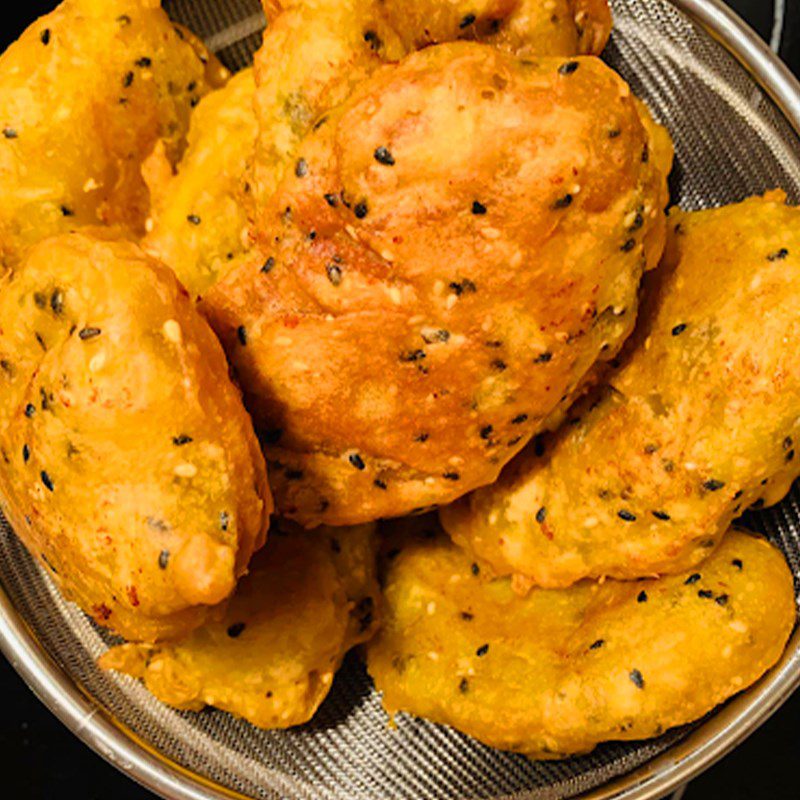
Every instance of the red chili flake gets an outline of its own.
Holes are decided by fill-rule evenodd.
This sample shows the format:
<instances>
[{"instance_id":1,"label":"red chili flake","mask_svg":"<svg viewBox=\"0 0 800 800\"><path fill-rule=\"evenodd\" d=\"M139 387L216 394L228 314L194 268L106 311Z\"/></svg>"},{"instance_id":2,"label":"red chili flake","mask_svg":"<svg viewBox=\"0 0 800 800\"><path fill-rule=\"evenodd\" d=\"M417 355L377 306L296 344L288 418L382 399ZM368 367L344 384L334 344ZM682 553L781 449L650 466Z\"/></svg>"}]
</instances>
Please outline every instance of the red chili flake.
<instances>
[{"instance_id":1,"label":"red chili flake","mask_svg":"<svg viewBox=\"0 0 800 800\"><path fill-rule=\"evenodd\" d=\"M136 587L135 586L127 587L126 591L130 602L133 607L138 607L140 604Z\"/></svg>"},{"instance_id":2,"label":"red chili flake","mask_svg":"<svg viewBox=\"0 0 800 800\"><path fill-rule=\"evenodd\" d=\"M375 160L384 165L389 166L394 166L396 162L390 151L384 146L380 146L375 150L374 155Z\"/></svg>"},{"instance_id":3,"label":"red chili flake","mask_svg":"<svg viewBox=\"0 0 800 800\"><path fill-rule=\"evenodd\" d=\"M112 611L103 603L100 604L93 607L93 613L95 617L104 622L108 620L112 616Z\"/></svg>"},{"instance_id":4,"label":"red chili flake","mask_svg":"<svg viewBox=\"0 0 800 800\"><path fill-rule=\"evenodd\" d=\"M246 624L242 622L237 622L228 627L227 631L227 635L231 638L238 638L242 633L245 630Z\"/></svg>"}]
</instances>

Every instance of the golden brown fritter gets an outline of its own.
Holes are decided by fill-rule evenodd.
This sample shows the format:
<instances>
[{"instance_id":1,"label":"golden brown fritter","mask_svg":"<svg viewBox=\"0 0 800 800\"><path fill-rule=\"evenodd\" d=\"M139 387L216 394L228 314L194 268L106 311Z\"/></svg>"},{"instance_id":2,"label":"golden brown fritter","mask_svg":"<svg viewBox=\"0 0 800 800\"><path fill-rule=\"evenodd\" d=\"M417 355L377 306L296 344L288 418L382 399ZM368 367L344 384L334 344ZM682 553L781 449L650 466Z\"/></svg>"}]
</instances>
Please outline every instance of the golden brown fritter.
<instances>
[{"instance_id":1,"label":"golden brown fritter","mask_svg":"<svg viewBox=\"0 0 800 800\"><path fill-rule=\"evenodd\" d=\"M481 44L460 43L429 48L375 74L302 143L295 164L268 205L261 210L257 231L264 254L259 263L234 269L208 293L202 307L223 342L245 390L248 404L264 434L279 511L305 524L353 524L449 501L496 478L501 467L559 412L599 358L611 358L633 328L640 276L661 257L671 143L640 111L626 84L597 59L526 61Z\"/></svg>"},{"instance_id":2,"label":"golden brown fritter","mask_svg":"<svg viewBox=\"0 0 800 800\"><path fill-rule=\"evenodd\" d=\"M520 55L551 56L599 55L608 39L613 24L607 0L489 0L424 0L410 4L404 0L382 0L380 4L384 15L409 49L417 49L432 44L464 39L487 42Z\"/></svg>"},{"instance_id":3,"label":"golden brown fritter","mask_svg":"<svg viewBox=\"0 0 800 800\"><path fill-rule=\"evenodd\" d=\"M248 69L238 74L223 88L204 97L192 115L187 148L175 175L161 147L148 164L145 172L150 186L153 206L148 234L143 243L145 249L173 269L180 280L193 295L200 295L238 262L247 258L250 250L249 226L242 199L245 172L252 159L257 128L253 106L255 87L252 70Z\"/></svg>"},{"instance_id":4,"label":"golden brown fritter","mask_svg":"<svg viewBox=\"0 0 800 800\"><path fill-rule=\"evenodd\" d=\"M344 101L357 85L384 63L394 62L420 47L463 39L481 40L520 55L560 56L601 53L611 30L611 16L606 0L469 0L425 0L411 4L397 0L262 0L269 22L262 47L255 56L256 106L260 127L254 173L256 203L261 204L270 199L288 167L293 165L297 147L328 110Z\"/></svg>"},{"instance_id":5,"label":"golden brown fritter","mask_svg":"<svg viewBox=\"0 0 800 800\"><path fill-rule=\"evenodd\" d=\"M130 243L113 240L107 231L88 232L57 237L34 246L23 265L0 284L0 490L5 499L3 509L31 553L48 566L63 593L103 624L130 639L148 641L185 634L204 620L208 607L227 598L255 549L263 543L271 506L263 459L239 392L229 380L225 357L213 334L171 272Z\"/></svg>"},{"instance_id":6,"label":"golden brown fritter","mask_svg":"<svg viewBox=\"0 0 800 800\"><path fill-rule=\"evenodd\" d=\"M375 535L374 524L351 529L325 529L309 533L289 527L288 534L273 529L268 545L254 559L247 577L243 578L225 612L179 643L160 646L126 645L115 648L102 657L101 666L139 676L158 699L180 709L199 710L208 704L227 710L262 728L284 728L308 722L326 696L342 658L350 648L369 639L376 629L378 590L375 574Z\"/></svg>"},{"instance_id":7,"label":"golden brown fritter","mask_svg":"<svg viewBox=\"0 0 800 800\"><path fill-rule=\"evenodd\" d=\"M84 225L104 223L126 225L132 232L142 232L149 205L148 191L141 174L141 163L160 139L172 164L176 162L182 148L192 105L214 84L225 79L225 70L180 29L174 28L156 0L65 0L56 10L34 23L0 58L0 266L14 267L26 249L40 239Z\"/></svg>"},{"instance_id":8,"label":"golden brown fritter","mask_svg":"<svg viewBox=\"0 0 800 800\"><path fill-rule=\"evenodd\" d=\"M659 735L669 728L696 720L761 677L780 657L794 625L796 614L791 574L780 552L766 541L741 531L730 531L720 548L696 571L640 582L581 583L564 590L535 589L524 599L515 592L509 579L490 580L464 552L442 537L427 539L408 534L393 543L384 590L384 626L368 648L368 667L390 715L401 710L455 727L489 745L545 760L588 751L606 740L635 740Z\"/></svg>"},{"instance_id":9,"label":"golden brown fritter","mask_svg":"<svg viewBox=\"0 0 800 800\"><path fill-rule=\"evenodd\" d=\"M800 211L785 205L782 192L735 205L696 213L671 212L668 246L663 266L652 275L635 343L605 386L571 412L570 424L544 446L530 448L508 467L495 486L483 489L441 512L444 526L456 541L490 564L498 574L518 573L543 586L565 586L584 577L633 578L688 569L700 562L717 543L733 518L756 501L778 502L800 472L794 444L800 440L800 354L786 343L800 338Z\"/></svg>"}]
</instances>

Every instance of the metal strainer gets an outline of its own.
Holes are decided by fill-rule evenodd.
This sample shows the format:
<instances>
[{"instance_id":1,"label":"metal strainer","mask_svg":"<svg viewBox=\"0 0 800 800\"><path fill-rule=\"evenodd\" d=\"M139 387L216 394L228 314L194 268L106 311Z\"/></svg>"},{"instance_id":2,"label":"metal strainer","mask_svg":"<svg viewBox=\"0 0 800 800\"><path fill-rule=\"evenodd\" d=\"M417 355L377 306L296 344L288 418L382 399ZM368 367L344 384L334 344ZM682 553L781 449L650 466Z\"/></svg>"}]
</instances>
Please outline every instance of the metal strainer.
<instances>
[{"instance_id":1,"label":"metal strainer","mask_svg":"<svg viewBox=\"0 0 800 800\"><path fill-rule=\"evenodd\" d=\"M758 685L700 723L646 743L608 744L589 756L541 764L490 749L451 730L402 716L391 731L369 680L356 658L348 659L328 699L312 724L285 732L262 732L217 710L181 714L162 705L134 680L100 672L94 662L110 640L73 606L65 603L4 522L0 522L0 648L41 699L84 741L112 763L160 795L181 800L237 797L330 800L559 800L585 794L588 798L658 798L712 763L762 723L800 683L800 633L796 633L781 664ZM689 208L732 202L776 186L784 187L794 202L800 202L800 86L762 43L716 0L615 0L616 27L606 57L670 129L677 146L677 166L672 180L673 200ZM174 18L196 30L233 69L245 65L258 45L264 21L257 0L175 0L165 3ZM746 524L768 534L785 552L796 578L800 580L800 490L775 509L749 515Z\"/></svg>"}]
</instances>

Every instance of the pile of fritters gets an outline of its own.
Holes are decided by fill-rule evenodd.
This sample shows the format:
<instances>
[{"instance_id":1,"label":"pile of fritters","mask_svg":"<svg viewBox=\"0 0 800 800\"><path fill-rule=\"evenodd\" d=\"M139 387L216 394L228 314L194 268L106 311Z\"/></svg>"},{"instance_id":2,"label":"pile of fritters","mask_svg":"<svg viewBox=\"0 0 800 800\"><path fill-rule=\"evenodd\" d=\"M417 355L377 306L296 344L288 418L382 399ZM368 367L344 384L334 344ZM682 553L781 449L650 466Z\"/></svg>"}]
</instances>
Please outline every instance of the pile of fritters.
<instances>
[{"instance_id":1,"label":"pile of fritters","mask_svg":"<svg viewBox=\"0 0 800 800\"><path fill-rule=\"evenodd\" d=\"M348 649L365 644L368 666L389 713L410 712L455 727L493 746L547 759L588 751L601 741L649 737L698 718L760 678L780 658L796 619L791 573L775 546L731 524L748 506L779 502L800 472L800 214L779 190L728 208L666 214L673 144L625 82L598 58L612 29L606 0L424 0L264 0L269 26L253 68L231 77L190 33L171 24L156 0L66 0L0 57L0 486L4 514L62 590L99 623L129 640L102 656L101 665L140 678L165 703L191 711L213 704L268 729L300 724L313 717Z\"/></svg>"}]
</instances>

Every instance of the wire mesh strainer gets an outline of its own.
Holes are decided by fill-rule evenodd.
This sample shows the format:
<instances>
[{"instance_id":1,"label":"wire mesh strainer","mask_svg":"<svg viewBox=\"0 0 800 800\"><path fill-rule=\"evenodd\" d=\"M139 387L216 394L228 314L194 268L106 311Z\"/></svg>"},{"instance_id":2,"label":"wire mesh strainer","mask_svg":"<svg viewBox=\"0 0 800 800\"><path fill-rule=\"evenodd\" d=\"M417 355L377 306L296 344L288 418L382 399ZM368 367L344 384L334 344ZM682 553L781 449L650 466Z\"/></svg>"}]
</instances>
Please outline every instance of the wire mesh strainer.
<instances>
[{"instance_id":1,"label":"wire mesh strainer","mask_svg":"<svg viewBox=\"0 0 800 800\"><path fill-rule=\"evenodd\" d=\"M541 764L486 748L451 730L401 716L396 731L388 730L378 699L357 659L348 659L331 694L312 724L286 732L263 732L212 709L199 714L179 713L159 704L135 681L98 671L94 659L105 649L107 638L73 606L65 603L4 522L0 524L0 647L38 695L79 736L111 762L164 797L200 799L231 797L357 800L512 800L558 800L586 794L592 798L657 798L708 765L753 730L800 684L800 634L795 634L784 660L764 681L704 721L651 742L605 745L589 756ZM672 180L673 200L691 208L731 202L778 185L796 202L800 201L800 87L760 41L716 0L615 0L615 29L606 57L669 128L676 142L677 164ZM165 3L173 18L190 26L234 69L246 65L259 43L264 20L257 0L169 0ZM784 550L796 577L800 579L800 489L776 509L749 515L747 525L768 534Z\"/></svg>"}]
</instances>

